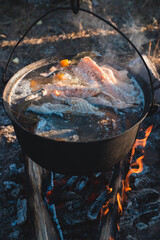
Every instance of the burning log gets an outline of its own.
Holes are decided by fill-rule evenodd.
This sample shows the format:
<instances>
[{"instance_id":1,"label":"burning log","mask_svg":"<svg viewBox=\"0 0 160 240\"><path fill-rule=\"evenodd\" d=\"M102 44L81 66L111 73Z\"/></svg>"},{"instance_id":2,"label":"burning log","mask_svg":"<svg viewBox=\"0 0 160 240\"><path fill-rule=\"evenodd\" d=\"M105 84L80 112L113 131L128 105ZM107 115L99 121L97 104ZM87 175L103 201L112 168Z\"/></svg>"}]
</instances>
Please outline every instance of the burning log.
<instances>
[{"instance_id":1,"label":"burning log","mask_svg":"<svg viewBox=\"0 0 160 240\"><path fill-rule=\"evenodd\" d=\"M106 203L103 207L101 214L102 215L101 224L102 226L100 235L99 240L108 240L115 239L117 233L118 227L117 228L118 217L119 217L117 213L118 213L118 205L117 196L119 196L119 192L121 188L122 178L123 177L121 169L123 169L124 161L122 161L116 165L114 170L113 173L111 181L109 185L111 186L111 191L109 200Z\"/></svg>"},{"instance_id":2,"label":"burning log","mask_svg":"<svg viewBox=\"0 0 160 240\"><path fill-rule=\"evenodd\" d=\"M102 207L102 206L106 200L106 198L107 200L109 196L106 195L108 195L108 191L105 190L105 191L100 194L100 195L91 206L89 210L88 211L87 215L89 219L94 220L96 220Z\"/></svg>"},{"instance_id":3,"label":"burning log","mask_svg":"<svg viewBox=\"0 0 160 240\"><path fill-rule=\"evenodd\" d=\"M50 239L59 240L60 238L58 235L56 228L53 223L43 201L42 197L45 181L46 183L47 178L49 178L49 172L42 168L38 165L33 162L30 158L26 157L26 171L28 186L28 212L29 234L29 239L42 240L46 240Z\"/></svg>"}]
</instances>

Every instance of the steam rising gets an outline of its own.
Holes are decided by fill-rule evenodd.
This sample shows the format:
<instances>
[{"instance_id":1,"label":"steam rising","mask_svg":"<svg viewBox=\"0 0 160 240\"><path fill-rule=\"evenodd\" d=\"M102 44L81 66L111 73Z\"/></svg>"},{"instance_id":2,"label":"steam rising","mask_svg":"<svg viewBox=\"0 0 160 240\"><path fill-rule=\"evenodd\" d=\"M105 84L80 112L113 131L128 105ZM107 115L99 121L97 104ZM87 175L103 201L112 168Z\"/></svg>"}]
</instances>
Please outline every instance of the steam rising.
<instances>
[{"instance_id":1,"label":"steam rising","mask_svg":"<svg viewBox=\"0 0 160 240\"><path fill-rule=\"evenodd\" d=\"M117 69L127 69L129 62L135 59L138 55L134 48L129 44L127 40L122 37L118 32L108 25L95 17L81 11L74 19L74 25L77 31L84 32L84 37L81 38L79 42L79 49L77 49L77 52L84 51L96 51L101 53L102 57L101 61L105 64L107 64ZM143 45L150 43L145 34L144 28L142 26L139 19L134 20L130 14L123 25L123 31L119 26L119 28L130 40L143 55L144 53ZM141 59L139 61L141 65L144 65ZM114 24L110 18L109 20Z\"/></svg>"}]
</instances>

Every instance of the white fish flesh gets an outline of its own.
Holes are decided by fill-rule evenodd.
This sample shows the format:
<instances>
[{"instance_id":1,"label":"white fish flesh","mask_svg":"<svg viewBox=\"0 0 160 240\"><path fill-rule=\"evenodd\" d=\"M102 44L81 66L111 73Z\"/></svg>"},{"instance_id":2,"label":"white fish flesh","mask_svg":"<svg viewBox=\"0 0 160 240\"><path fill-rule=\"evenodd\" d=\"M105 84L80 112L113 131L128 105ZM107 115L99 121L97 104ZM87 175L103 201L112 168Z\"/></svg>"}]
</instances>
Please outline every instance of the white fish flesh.
<instances>
[{"instance_id":1,"label":"white fish flesh","mask_svg":"<svg viewBox=\"0 0 160 240\"><path fill-rule=\"evenodd\" d=\"M28 111L32 111L41 114L55 114L62 115L67 113L74 114L81 114L85 115L89 114L100 115L105 115L97 107L112 107L115 109L122 109L135 106L136 100L136 94L133 94L135 89L134 85L126 82L127 75L127 71L121 71L113 70L104 66L100 67L89 57L83 57L75 68L75 66L71 67L76 77L82 79L83 85L71 85L66 83L62 81L52 84L47 84L43 86L42 92L38 92L37 94L31 95L26 99L33 99L32 103L28 109ZM47 97L44 96L50 96L59 101L47 101ZM117 76L122 80L123 76L126 81L118 81Z\"/></svg>"},{"instance_id":2,"label":"white fish flesh","mask_svg":"<svg viewBox=\"0 0 160 240\"><path fill-rule=\"evenodd\" d=\"M60 141L71 142L69 141L76 142L79 140L79 136L76 134L74 130L70 129L62 129L54 130L55 129L48 131L42 131L41 129L41 132L37 132L40 136L52 138L55 140Z\"/></svg>"},{"instance_id":3,"label":"white fish flesh","mask_svg":"<svg viewBox=\"0 0 160 240\"><path fill-rule=\"evenodd\" d=\"M86 99L88 102L98 107L104 107L102 108L108 107L112 107L114 109L123 109L129 107L133 107L136 105L126 104L125 102L118 100L111 98L113 99L108 100L100 95L101 96L95 97L90 97Z\"/></svg>"},{"instance_id":4,"label":"white fish flesh","mask_svg":"<svg viewBox=\"0 0 160 240\"><path fill-rule=\"evenodd\" d=\"M38 114L54 114L52 113L59 115L64 114L62 113L67 113L69 110L69 106L62 104L53 104L49 102L45 102L47 103L44 103L40 105L31 104L27 110L30 111L31 111Z\"/></svg>"},{"instance_id":5,"label":"white fish flesh","mask_svg":"<svg viewBox=\"0 0 160 240\"><path fill-rule=\"evenodd\" d=\"M108 83L113 84L115 79L110 79L106 73L97 65L95 61L94 61L89 57L84 57L73 70L74 74L81 79L86 83L90 84L92 86L100 86L102 80L104 79L108 81Z\"/></svg>"},{"instance_id":6,"label":"white fish flesh","mask_svg":"<svg viewBox=\"0 0 160 240\"><path fill-rule=\"evenodd\" d=\"M56 114L62 116L62 114L82 115L95 115L102 116L106 115L102 112L98 110L98 108L92 105L85 100L84 99L76 98L72 98L70 99L66 99L65 102L67 104L53 104L49 102L44 103L40 105L31 104L29 108L28 107L28 111L30 111L34 112L38 114Z\"/></svg>"},{"instance_id":7,"label":"white fish flesh","mask_svg":"<svg viewBox=\"0 0 160 240\"><path fill-rule=\"evenodd\" d=\"M130 84L124 81L120 81L119 80L115 75L114 72L116 72L118 73L116 75L120 77L121 79L122 80L123 75L124 76L126 81L126 72L121 73L115 70L113 73L113 71L109 68L103 66L102 68L97 65L92 59L88 57L84 57L75 68L74 73L85 82L89 84L91 84L91 86L95 86L99 87L104 94L112 96L115 99L123 102L127 104L127 105L135 103L136 99L134 92L136 92L134 87L133 84Z\"/></svg>"},{"instance_id":8,"label":"white fish flesh","mask_svg":"<svg viewBox=\"0 0 160 240\"><path fill-rule=\"evenodd\" d=\"M99 111L97 107L93 106L85 100L84 99L76 98L70 98L72 99L68 99L67 98L66 103L70 105L72 109L72 114L77 113L75 112L87 115L89 114L98 115L102 116L105 115L103 112Z\"/></svg>"},{"instance_id":9,"label":"white fish flesh","mask_svg":"<svg viewBox=\"0 0 160 240\"><path fill-rule=\"evenodd\" d=\"M100 88L87 87L79 85L72 86L68 86L56 84L51 85L50 83L43 88L47 91L47 94L51 94L54 98L55 96L64 97L75 97L84 98L98 95L101 91Z\"/></svg>"}]
</instances>

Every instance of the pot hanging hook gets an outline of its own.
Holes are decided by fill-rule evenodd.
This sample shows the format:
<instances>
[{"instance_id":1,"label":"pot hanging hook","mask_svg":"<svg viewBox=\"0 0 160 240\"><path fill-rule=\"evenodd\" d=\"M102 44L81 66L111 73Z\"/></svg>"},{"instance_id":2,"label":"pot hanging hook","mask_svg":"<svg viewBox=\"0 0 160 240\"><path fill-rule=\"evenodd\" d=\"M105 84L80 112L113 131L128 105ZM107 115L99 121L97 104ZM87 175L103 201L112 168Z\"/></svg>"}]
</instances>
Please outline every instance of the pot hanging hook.
<instances>
[{"instance_id":1,"label":"pot hanging hook","mask_svg":"<svg viewBox=\"0 0 160 240\"><path fill-rule=\"evenodd\" d=\"M73 13L77 14L79 11L80 5L79 0L71 0L70 2Z\"/></svg>"}]
</instances>

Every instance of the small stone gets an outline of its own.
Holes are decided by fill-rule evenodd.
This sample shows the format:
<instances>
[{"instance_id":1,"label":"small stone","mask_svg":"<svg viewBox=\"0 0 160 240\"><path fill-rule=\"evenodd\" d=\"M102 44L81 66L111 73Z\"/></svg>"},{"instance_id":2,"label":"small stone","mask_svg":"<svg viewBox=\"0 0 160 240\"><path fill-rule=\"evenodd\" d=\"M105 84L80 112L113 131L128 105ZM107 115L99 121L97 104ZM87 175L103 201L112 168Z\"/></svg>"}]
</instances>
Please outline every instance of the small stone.
<instances>
[{"instance_id":1,"label":"small stone","mask_svg":"<svg viewBox=\"0 0 160 240\"><path fill-rule=\"evenodd\" d=\"M15 230L15 231L9 234L9 238L12 239L18 239L19 235L19 231L17 230Z\"/></svg>"},{"instance_id":2,"label":"small stone","mask_svg":"<svg viewBox=\"0 0 160 240\"><path fill-rule=\"evenodd\" d=\"M19 59L17 57L13 59L12 62L16 64L19 64Z\"/></svg>"},{"instance_id":3,"label":"small stone","mask_svg":"<svg viewBox=\"0 0 160 240\"><path fill-rule=\"evenodd\" d=\"M5 189L9 189L7 190L12 189L13 189L13 188L18 186L19 185L14 182L10 181L4 181L3 184L5 185Z\"/></svg>"},{"instance_id":4,"label":"small stone","mask_svg":"<svg viewBox=\"0 0 160 240\"><path fill-rule=\"evenodd\" d=\"M20 225L24 223L27 219L27 200L25 199L21 199L23 200L18 199L17 204L17 221L16 223Z\"/></svg>"},{"instance_id":5,"label":"small stone","mask_svg":"<svg viewBox=\"0 0 160 240\"><path fill-rule=\"evenodd\" d=\"M4 109L1 103L1 98L0 101L0 126L7 125L11 124L11 121L8 117L5 111L4 110ZM0 82L2 82L2 76L3 74L1 70L1 65L0 68Z\"/></svg>"},{"instance_id":6,"label":"small stone","mask_svg":"<svg viewBox=\"0 0 160 240\"><path fill-rule=\"evenodd\" d=\"M134 186L137 187L138 187L140 183L140 181L138 177L135 179Z\"/></svg>"},{"instance_id":7,"label":"small stone","mask_svg":"<svg viewBox=\"0 0 160 240\"><path fill-rule=\"evenodd\" d=\"M3 73L4 69L1 65L0 67L0 81L2 81Z\"/></svg>"},{"instance_id":8,"label":"small stone","mask_svg":"<svg viewBox=\"0 0 160 240\"><path fill-rule=\"evenodd\" d=\"M41 19L40 21L37 22L37 25L41 25L43 23Z\"/></svg>"},{"instance_id":9,"label":"small stone","mask_svg":"<svg viewBox=\"0 0 160 240\"><path fill-rule=\"evenodd\" d=\"M20 192L20 188L17 188L13 189L10 193L11 196L16 199L19 197Z\"/></svg>"},{"instance_id":10,"label":"small stone","mask_svg":"<svg viewBox=\"0 0 160 240\"><path fill-rule=\"evenodd\" d=\"M20 174L24 173L24 166L20 168L16 171Z\"/></svg>"},{"instance_id":11,"label":"small stone","mask_svg":"<svg viewBox=\"0 0 160 240\"><path fill-rule=\"evenodd\" d=\"M15 172L16 170L16 165L14 163L9 166L10 171Z\"/></svg>"},{"instance_id":12,"label":"small stone","mask_svg":"<svg viewBox=\"0 0 160 240\"><path fill-rule=\"evenodd\" d=\"M10 195L14 198L18 198L21 188L21 186L20 185L10 181L6 181L3 183L5 186L4 190L7 192L11 191L10 192Z\"/></svg>"},{"instance_id":13,"label":"small stone","mask_svg":"<svg viewBox=\"0 0 160 240\"><path fill-rule=\"evenodd\" d=\"M132 202L130 201L128 201L127 206L127 208L131 209L132 207Z\"/></svg>"},{"instance_id":14,"label":"small stone","mask_svg":"<svg viewBox=\"0 0 160 240\"><path fill-rule=\"evenodd\" d=\"M93 4L96 8L99 4L100 3L96 0L93 0Z\"/></svg>"},{"instance_id":15,"label":"small stone","mask_svg":"<svg viewBox=\"0 0 160 240\"><path fill-rule=\"evenodd\" d=\"M131 236L129 234L126 239L127 240L135 240L137 239Z\"/></svg>"},{"instance_id":16,"label":"small stone","mask_svg":"<svg viewBox=\"0 0 160 240\"><path fill-rule=\"evenodd\" d=\"M160 213L159 215L154 217L150 220L148 224L149 224L150 228L152 226L160 221Z\"/></svg>"},{"instance_id":17,"label":"small stone","mask_svg":"<svg viewBox=\"0 0 160 240\"><path fill-rule=\"evenodd\" d=\"M93 174L95 178L99 177L102 173L100 172Z\"/></svg>"},{"instance_id":18,"label":"small stone","mask_svg":"<svg viewBox=\"0 0 160 240\"><path fill-rule=\"evenodd\" d=\"M3 34L0 34L0 38L6 38L7 36Z\"/></svg>"},{"instance_id":19,"label":"small stone","mask_svg":"<svg viewBox=\"0 0 160 240\"><path fill-rule=\"evenodd\" d=\"M11 185L6 185L4 189L5 192L7 192L11 190Z\"/></svg>"},{"instance_id":20,"label":"small stone","mask_svg":"<svg viewBox=\"0 0 160 240\"><path fill-rule=\"evenodd\" d=\"M136 225L137 229L141 231L142 230L144 230L148 228L148 227L145 223L141 222L137 224Z\"/></svg>"}]
</instances>

